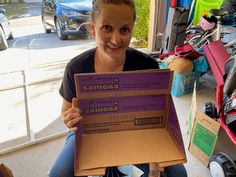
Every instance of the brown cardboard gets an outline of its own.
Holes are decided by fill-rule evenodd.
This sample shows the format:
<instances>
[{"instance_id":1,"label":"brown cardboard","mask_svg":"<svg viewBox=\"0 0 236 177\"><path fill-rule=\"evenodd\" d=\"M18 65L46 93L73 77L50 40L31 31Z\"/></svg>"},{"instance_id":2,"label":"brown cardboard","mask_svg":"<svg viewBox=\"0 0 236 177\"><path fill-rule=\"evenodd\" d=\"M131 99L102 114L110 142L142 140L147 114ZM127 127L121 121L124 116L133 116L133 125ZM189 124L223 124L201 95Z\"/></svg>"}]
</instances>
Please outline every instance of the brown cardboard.
<instances>
[{"instance_id":1,"label":"brown cardboard","mask_svg":"<svg viewBox=\"0 0 236 177\"><path fill-rule=\"evenodd\" d=\"M168 97L165 95L146 95L144 96L130 96L113 98L99 99L101 98L95 99L87 99L86 102L82 101L78 104L84 104L93 106L99 105L101 103L105 102L110 106L106 110L110 109L111 113L110 115L106 116L103 114L100 115L96 113L94 114L90 113L86 114L86 119L82 119L83 129L83 133L97 133L115 131L122 131L127 130L142 129L162 127L162 129L165 125L165 115L167 114L165 110L153 110L145 111L145 110L137 112L135 111L141 107L156 107L161 106L161 107L166 109L168 105L168 100L167 102ZM90 112L96 110L106 109L107 108L93 108L87 109L82 107L81 110L86 110L84 111ZM150 100L155 103L155 105L143 100ZM128 113L127 111L128 107L132 107ZM160 105L160 100L165 101ZM137 102L137 97L141 101ZM122 103L127 105L123 106L122 107ZM128 102L129 100L129 104L123 102ZM93 120L96 119L96 121Z\"/></svg>"},{"instance_id":2,"label":"brown cardboard","mask_svg":"<svg viewBox=\"0 0 236 177\"><path fill-rule=\"evenodd\" d=\"M157 70L151 69L149 70L129 71L113 73L100 73L102 74L94 73L88 73L90 74L85 73L75 74L75 77L77 96L80 99L97 98L104 97L104 94L100 93L105 93L107 97L115 97L126 96L139 95L162 94L166 94L170 93L171 89L171 84L168 83L173 81L173 74L167 75L165 73L169 73L169 69ZM151 74L152 77L161 77L154 80L149 78ZM128 76L127 80L123 79ZM138 78L143 75L144 77ZM150 80L156 82L150 82Z\"/></svg>"},{"instance_id":3,"label":"brown cardboard","mask_svg":"<svg viewBox=\"0 0 236 177\"><path fill-rule=\"evenodd\" d=\"M1 163L0 166L0 177L13 177L12 171L9 169L11 168L9 168L5 165Z\"/></svg>"},{"instance_id":4,"label":"brown cardboard","mask_svg":"<svg viewBox=\"0 0 236 177\"><path fill-rule=\"evenodd\" d=\"M189 116L188 125L188 129L190 137L188 150L199 160L205 165L207 166L209 162L209 160L213 153L217 139L218 139L218 133L220 128L220 124L219 123L197 109L197 107L196 103L197 103L196 89L195 87L193 94L191 108Z\"/></svg>"},{"instance_id":5,"label":"brown cardboard","mask_svg":"<svg viewBox=\"0 0 236 177\"><path fill-rule=\"evenodd\" d=\"M123 165L157 162L162 167L186 162L186 157L184 149L182 137L173 101L170 94L173 73L168 70L147 70L142 71L115 73L100 75L96 74L78 75L75 76L77 91L78 102L84 118L79 127L80 131L76 133L75 170L75 175L80 176L87 175L104 174L104 167ZM89 85L93 93L81 92L78 90L84 87L78 81L78 77L84 77L86 75L85 84L87 80L95 85L98 90L94 89L96 87ZM136 73L142 79L134 81L130 77L137 77ZM119 86L115 87L112 80L119 81ZM104 86L105 90L100 90L100 83ZM99 79L93 80L94 75ZM115 90L109 90L109 84L111 89L116 88ZM149 77L154 75L157 77ZM108 85L105 81L109 81Z\"/></svg>"}]
</instances>

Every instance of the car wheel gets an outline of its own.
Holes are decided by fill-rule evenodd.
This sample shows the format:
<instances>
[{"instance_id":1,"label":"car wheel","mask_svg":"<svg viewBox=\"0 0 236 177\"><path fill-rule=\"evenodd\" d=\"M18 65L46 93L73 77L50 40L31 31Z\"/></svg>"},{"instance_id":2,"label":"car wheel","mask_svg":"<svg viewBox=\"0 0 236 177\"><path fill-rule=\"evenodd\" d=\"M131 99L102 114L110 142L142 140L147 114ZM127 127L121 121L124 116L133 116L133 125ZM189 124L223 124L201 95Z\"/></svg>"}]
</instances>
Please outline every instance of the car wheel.
<instances>
[{"instance_id":1,"label":"car wheel","mask_svg":"<svg viewBox=\"0 0 236 177\"><path fill-rule=\"evenodd\" d=\"M8 48L8 44L3 30L1 26L0 29L0 50L4 50Z\"/></svg>"},{"instance_id":2,"label":"car wheel","mask_svg":"<svg viewBox=\"0 0 236 177\"><path fill-rule=\"evenodd\" d=\"M90 35L89 30L85 27L80 30L81 32L81 37L86 38L88 38Z\"/></svg>"},{"instance_id":3,"label":"car wheel","mask_svg":"<svg viewBox=\"0 0 236 177\"><path fill-rule=\"evenodd\" d=\"M68 39L68 35L64 35L62 32L61 26L59 21L56 19L56 23L55 21L56 25L56 31L58 35L59 39L63 40L67 40Z\"/></svg>"},{"instance_id":4,"label":"car wheel","mask_svg":"<svg viewBox=\"0 0 236 177\"><path fill-rule=\"evenodd\" d=\"M49 29L47 29L46 25L43 18L42 17L42 22L44 29L45 33L51 33L51 30Z\"/></svg>"}]
</instances>

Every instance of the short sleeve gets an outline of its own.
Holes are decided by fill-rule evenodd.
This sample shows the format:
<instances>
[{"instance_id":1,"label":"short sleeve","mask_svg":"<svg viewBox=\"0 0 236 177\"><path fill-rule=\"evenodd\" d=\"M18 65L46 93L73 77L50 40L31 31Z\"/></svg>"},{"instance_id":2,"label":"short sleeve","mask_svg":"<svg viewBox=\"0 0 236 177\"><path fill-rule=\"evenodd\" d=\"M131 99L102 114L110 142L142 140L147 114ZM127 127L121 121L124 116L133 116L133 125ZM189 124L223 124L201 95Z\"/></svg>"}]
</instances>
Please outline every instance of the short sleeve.
<instances>
[{"instance_id":1,"label":"short sleeve","mask_svg":"<svg viewBox=\"0 0 236 177\"><path fill-rule=\"evenodd\" d=\"M61 86L59 90L60 95L66 100L66 101L71 102L73 97L76 97L75 85L74 78L74 74L73 70L71 66L71 63L68 63L65 69L64 75L62 81Z\"/></svg>"},{"instance_id":2,"label":"short sleeve","mask_svg":"<svg viewBox=\"0 0 236 177\"><path fill-rule=\"evenodd\" d=\"M70 102L72 101L72 98L76 97L76 90L74 78L74 74L81 73L90 73L95 72L94 65L94 59L95 49L97 48L93 48L77 56L70 61L66 66L63 78L60 89L59 90L60 95L67 101Z\"/></svg>"}]
</instances>

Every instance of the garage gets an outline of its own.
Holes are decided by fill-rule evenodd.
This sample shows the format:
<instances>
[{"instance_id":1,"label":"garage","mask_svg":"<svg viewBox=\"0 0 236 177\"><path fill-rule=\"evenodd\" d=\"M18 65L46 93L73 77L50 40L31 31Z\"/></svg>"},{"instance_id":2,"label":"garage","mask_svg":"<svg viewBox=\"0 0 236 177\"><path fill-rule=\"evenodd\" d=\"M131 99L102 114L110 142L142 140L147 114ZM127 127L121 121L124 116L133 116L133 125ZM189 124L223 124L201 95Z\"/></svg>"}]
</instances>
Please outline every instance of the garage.
<instances>
[{"instance_id":1,"label":"garage","mask_svg":"<svg viewBox=\"0 0 236 177\"><path fill-rule=\"evenodd\" d=\"M48 34L44 33L40 15L38 14L31 17L24 16L24 20L31 21L31 32L24 24L23 18L12 20L13 32L14 39L11 41L8 49L0 52L0 58L4 60L1 68L1 100L4 100L3 114L5 118L10 111L13 115L10 119L1 118L3 134L1 140L1 154L0 161L10 167L15 175L18 176L36 173L40 176L46 175L64 143L65 135L67 130L61 121L58 111L61 105L61 101L58 96L58 91L65 66L69 59L73 58L76 53L81 52L96 45L93 39L71 39L67 41L62 41L58 38L56 33ZM176 84L173 91L173 97L182 130L188 161L185 165L189 176L210 176L210 172L206 165L201 163L194 155L187 151L188 145L188 137L186 124L192 99L192 94L195 80L199 79L193 69L194 67L198 66L201 73L201 85L197 88L198 106L200 108L207 102L212 102L218 107L216 100L221 100L219 104L223 101L222 97L218 99L216 94L217 83L212 73L207 73L209 66L201 51L197 51L199 63L193 66L192 60L187 63L185 59L181 59L183 63L172 65L173 69L178 69L176 76ZM148 40L146 48L143 50L154 56L163 67L167 67L168 63L165 56L161 59L160 56L169 53L169 61L172 61L170 56L181 54L181 56L185 56L194 52L196 48L178 48L183 51L175 50L176 46L183 45L186 39L181 37L182 30L179 28L190 29L198 34L203 35L188 25L191 12L191 2L186 1L178 2L182 6L177 11L175 6L178 5L173 1L158 1L150 0L150 6ZM14 161L16 157L21 160L25 158L24 164L34 161L35 162L39 155L43 158L34 164L38 164L43 165L37 171L29 165L14 165ZM206 4L199 0L195 2L195 8L192 13L194 21L193 26L199 23L201 15L195 17L195 12L197 7L200 14L207 11L200 8ZM224 40L228 43L232 41L235 28L225 28L228 32L227 36ZM171 13L173 17L179 14L178 20L186 20L179 22L180 27L177 29L173 27L177 24L169 19ZM210 3L204 8L220 8L223 2L217 1L217 3ZM234 152L231 147L225 153L235 160ZM49 100L54 100L55 106L51 107L45 104ZM199 38L193 38L191 44L197 46ZM228 134L226 134L229 144L235 148ZM175 33L176 38L180 36L179 40L174 40L171 36ZM229 53L230 57L233 53L234 49L230 48ZM184 63L187 70L180 70ZM180 16L187 12L189 15ZM213 158L218 160L215 165L219 164L218 158ZM188 10L181 9L188 6ZM62 53L67 54L64 59ZM213 42L207 39L208 44ZM167 9L168 2L171 7ZM236 25L232 21L231 26ZM166 23L170 24L166 28ZM32 60L28 59L32 56Z\"/></svg>"}]
</instances>

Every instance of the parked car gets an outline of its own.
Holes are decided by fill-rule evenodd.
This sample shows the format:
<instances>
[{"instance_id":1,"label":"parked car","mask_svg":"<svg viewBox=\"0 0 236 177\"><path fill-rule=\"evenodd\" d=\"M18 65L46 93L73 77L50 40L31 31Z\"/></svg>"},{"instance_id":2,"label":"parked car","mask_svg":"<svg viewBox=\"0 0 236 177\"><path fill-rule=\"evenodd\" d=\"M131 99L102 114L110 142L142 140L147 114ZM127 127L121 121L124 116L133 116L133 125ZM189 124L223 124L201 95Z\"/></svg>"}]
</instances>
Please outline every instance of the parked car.
<instances>
[{"instance_id":1,"label":"parked car","mask_svg":"<svg viewBox=\"0 0 236 177\"><path fill-rule=\"evenodd\" d=\"M8 48L8 44L7 40L9 39L13 39L13 37L11 29L10 24L7 18L4 14L6 12L5 9L1 8L0 9L0 51L3 50L7 49Z\"/></svg>"},{"instance_id":2,"label":"parked car","mask_svg":"<svg viewBox=\"0 0 236 177\"><path fill-rule=\"evenodd\" d=\"M69 35L70 36L81 36L88 35L89 31L89 27L90 15L92 8L92 0L43 0L41 6L41 14L43 26L46 33L51 33L51 31L56 31L58 35L58 37L62 40L67 40Z\"/></svg>"}]
</instances>

